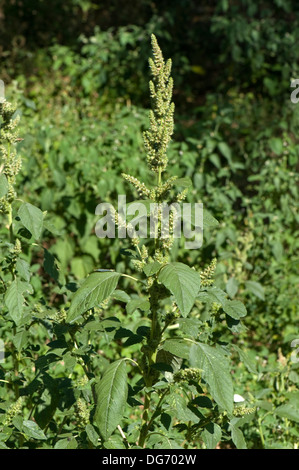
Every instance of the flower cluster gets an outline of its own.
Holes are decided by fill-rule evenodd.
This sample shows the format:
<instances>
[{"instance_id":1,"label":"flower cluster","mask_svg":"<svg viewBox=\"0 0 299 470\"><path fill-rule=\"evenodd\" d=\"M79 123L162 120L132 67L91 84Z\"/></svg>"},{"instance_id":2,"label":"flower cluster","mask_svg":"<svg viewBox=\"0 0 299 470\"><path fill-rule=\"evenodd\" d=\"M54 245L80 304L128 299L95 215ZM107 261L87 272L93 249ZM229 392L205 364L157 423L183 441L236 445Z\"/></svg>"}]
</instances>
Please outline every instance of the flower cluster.
<instances>
[{"instance_id":1,"label":"flower cluster","mask_svg":"<svg viewBox=\"0 0 299 470\"><path fill-rule=\"evenodd\" d=\"M184 381L188 382L193 381L199 381L201 377L202 370L195 368L185 368L187 369L182 369L175 373L173 377L175 382L180 382Z\"/></svg>"},{"instance_id":2,"label":"flower cluster","mask_svg":"<svg viewBox=\"0 0 299 470\"><path fill-rule=\"evenodd\" d=\"M214 282L213 278L216 267L217 261L215 257L210 264L205 270L200 273L201 282L201 286L203 287L207 287L212 286Z\"/></svg>"},{"instance_id":3,"label":"flower cluster","mask_svg":"<svg viewBox=\"0 0 299 470\"><path fill-rule=\"evenodd\" d=\"M3 426L9 426L11 423L14 417L18 415L21 412L24 400L24 397L19 397L16 402L11 405L8 409L5 414L5 417L3 422Z\"/></svg>"},{"instance_id":4,"label":"flower cluster","mask_svg":"<svg viewBox=\"0 0 299 470\"><path fill-rule=\"evenodd\" d=\"M85 428L86 425L89 424L90 418L90 412L87 404L83 399L79 398L76 403L75 405L75 409L77 424L79 428Z\"/></svg>"},{"instance_id":5,"label":"flower cluster","mask_svg":"<svg viewBox=\"0 0 299 470\"><path fill-rule=\"evenodd\" d=\"M19 116L15 117L14 116L16 109L12 104L4 100L4 101L0 103L0 122L1 120L0 129L0 166L1 188L0 209L0 213L8 213L10 205L16 197L16 194L14 188L15 179L21 168L21 160L16 153L15 144L20 140L17 134L16 129L19 120Z\"/></svg>"},{"instance_id":6,"label":"flower cluster","mask_svg":"<svg viewBox=\"0 0 299 470\"><path fill-rule=\"evenodd\" d=\"M158 45L156 38L153 34L151 37L153 53L153 59L149 58L149 65L151 70L152 78L149 84L151 100L152 100L152 109L149 114L150 125L150 129L144 132L144 143L147 154L147 159L150 169L155 172L164 171L167 165L168 160L166 154L167 148L172 136L174 124L173 120L174 108L174 103L170 101L172 100L173 80L170 76L172 63L170 59L165 63L161 50Z\"/></svg>"},{"instance_id":7,"label":"flower cluster","mask_svg":"<svg viewBox=\"0 0 299 470\"><path fill-rule=\"evenodd\" d=\"M142 197L142 196L149 197L150 195L150 191L146 186L144 183L142 183L136 178L132 176L122 173L123 178L127 181L131 183L136 189L138 193L138 195Z\"/></svg>"},{"instance_id":8,"label":"flower cluster","mask_svg":"<svg viewBox=\"0 0 299 470\"><path fill-rule=\"evenodd\" d=\"M241 417L246 415L254 413L256 411L256 407L254 407L246 408L245 406L241 405L242 406L237 406L233 411L233 415L237 417Z\"/></svg>"}]
</instances>

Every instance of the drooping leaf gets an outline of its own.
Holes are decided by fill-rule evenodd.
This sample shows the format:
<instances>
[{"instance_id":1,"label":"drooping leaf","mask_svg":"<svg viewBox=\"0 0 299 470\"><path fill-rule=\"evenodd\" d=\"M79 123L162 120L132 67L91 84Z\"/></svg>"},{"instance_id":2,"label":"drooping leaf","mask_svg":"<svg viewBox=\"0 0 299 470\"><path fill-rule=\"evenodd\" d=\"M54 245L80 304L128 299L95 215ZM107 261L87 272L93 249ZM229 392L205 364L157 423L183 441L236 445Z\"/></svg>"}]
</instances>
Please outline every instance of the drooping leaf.
<instances>
[{"instance_id":1,"label":"drooping leaf","mask_svg":"<svg viewBox=\"0 0 299 470\"><path fill-rule=\"evenodd\" d=\"M250 373L255 374L257 375L258 373L256 366L256 365L254 362L245 351L238 347L239 346L234 345L233 347L238 353L241 361L248 370Z\"/></svg>"},{"instance_id":2,"label":"drooping leaf","mask_svg":"<svg viewBox=\"0 0 299 470\"><path fill-rule=\"evenodd\" d=\"M203 229L212 228L217 227L219 224L218 220L214 218L210 212L206 209L204 209L203 212Z\"/></svg>"},{"instance_id":3,"label":"drooping leaf","mask_svg":"<svg viewBox=\"0 0 299 470\"><path fill-rule=\"evenodd\" d=\"M147 311L150 309L150 305L149 301L145 299L139 298L140 299L135 299L129 300L131 301L127 303L126 310L129 315L133 313L134 311L138 309L142 311Z\"/></svg>"},{"instance_id":4,"label":"drooping leaf","mask_svg":"<svg viewBox=\"0 0 299 470\"><path fill-rule=\"evenodd\" d=\"M28 331L24 329L21 330L14 335L13 342L13 343L18 351L21 351L24 346L25 348L28 342Z\"/></svg>"},{"instance_id":5,"label":"drooping leaf","mask_svg":"<svg viewBox=\"0 0 299 470\"><path fill-rule=\"evenodd\" d=\"M36 239L40 238L43 226L43 212L38 208L29 203L23 203L20 207L18 211L18 215L20 218L22 223L25 227L32 235Z\"/></svg>"},{"instance_id":6,"label":"drooping leaf","mask_svg":"<svg viewBox=\"0 0 299 470\"><path fill-rule=\"evenodd\" d=\"M185 188L193 186L192 185L192 180L188 177L183 177L175 180L174 185L176 186L180 186Z\"/></svg>"},{"instance_id":7,"label":"drooping leaf","mask_svg":"<svg viewBox=\"0 0 299 470\"><path fill-rule=\"evenodd\" d=\"M99 444L100 437L96 431L92 424L88 423L85 428L85 430L87 434L88 438L92 443L95 447L96 446Z\"/></svg>"},{"instance_id":8,"label":"drooping leaf","mask_svg":"<svg viewBox=\"0 0 299 470\"><path fill-rule=\"evenodd\" d=\"M8 288L5 297L5 304L9 311L11 317L18 326L22 318L24 302L24 292L34 293L32 287L29 283L22 281L17 277L11 284Z\"/></svg>"},{"instance_id":9,"label":"drooping leaf","mask_svg":"<svg viewBox=\"0 0 299 470\"><path fill-rule=\"evenodd\" d=\"M225 142L219 142L218 144L218 148L221 153L227 160L230 164L232 163L231 158L231 150L227 143Z\"/></svg>"},{"instance_id":10,"label":"drooping leaf","mask_svg":"<svg viewBox=\"0 0 299 470\"><path fill-rule=\"evenodd\" d=\"M223 308L223 309L227 315L236 320L238 320L243 317L246 316L247 312L245 305L240 301L236 300L228 300L222 304Z\"/></svg>"},{"instance_id":11,"label":"drooping leaf","mask_svg":"<svg viewBox=\"0 0 299 470\"><path fill-rule=\"evenodd\" d=\"M161 270L158 276L159 281L164 284L164 286L168 288L173 295L182 314L185 318L191 310L200 287L200 274L183 263L175 262L166 265Z\"/></svg>"},{"instance_id":12,"label":"drooping leaf","mask_svg":"<svg viewBox=\"0 0 299 470\"><path fill-rule=\"evenodd\" d=\"M218 405L229 412L232 412L233 408L233 385L228 360L224 353L219 349L203 343L193 343L190 349L190 363L192 367L196 367L202 370L202 376L208 385L212 396Z\"/></svg>"},{"instance_id":13,"label":"drooping leaf","mask_svg":"<svg viewBox=\"0 0 299 470\"><path fill-rule=\"evenodd\" d=\"M111 296L112 298L117 300L121 302L128 303L131 299L131 297L124 291L117 289L116 289Z\"/></svg>"},{"instance_id":14,"label":"drooping leaf","mask_svg":"<svg viewBox=\"0 0 299 470\"><path fill-rule=\"evenodd\" d=\"M188 408L187 404L185 397L180 394L176 393L172 395L174 404L175 412L176 419L183 422L190 421L194 423L198 423L199 422L199 418L192 410Z\"/></svg>"},{"instance_id":15,"label":"drooping leaf","mask_svg":"<svg viewBox=\"0 0 299 470\"><path fill-rule=\"evenodd\" d=\"M299 423L299 405L296 406L296 407L292 404L283 404L275 409L275 414L281 417L284 417L292 421Z\"/></svg>"},{"instance_id":16,"label":"drooping leaf","mask_svg":"<svg viewBox=\"0 0 299 470\"><path fill-rule=\"evenodd\" d=\"M157 272L161 268L161 264L159 262L155 261L150 263L149 263L144 266L143 270L147 277L151 276Z\"/></svg>"},{"instance_id":17,"label":"drooping leaf","mask_svg":"<svg viewBox=\"0 0 299 470\"><path fill-rule=\"evenodd\" d=\"M190 347L191 343L183 340L184 339L169 339L164 342L163 346L163 350L167 351L176 356L181 358L188 359L189 359L190 351Z\"/></svg>"},{"instance_id":18,"label":"drooping leaf","mask_svg":"<svg viewBox=\"0 0 299 470\"><path fill-rule=\"evenodd\" d=\"M283 142L281 138L277 137L272 137L271 139L270 137L269 144L272 151L273 152L277 155L281 155L281 154L283 150Z\"/></svg>"},{"instance_id":19,"label":"drooping leaf","mask_svg":"<svg viewBox=\"0 0 299 470\"><path fill-rule=\"evenodd\" d=\"M208 450L209 449L215 449L215 448L221 439L222 432L220 427L217 423L210 422L205 428L202 433L201 436Z\"/></svg>"},{"instance_id":20,"label":"drooping leaf","mask_svg":"<svg viewBox=\"0 0 299 470\"><path fill-rule=\"evenodd\" d=\"M127 398L128 390L127 380L126 363L124 359L117 360L108 366L103 376L96 387L97 402L94 420L102 437L105 441L108 439L122 419L123 413Z\"/></svg>"},{"instance_id":21,"label":"drooping leaf","mask_svg":"<svg viewBox=\"0 0 299 470\"><path fill-rule=\"evenodd\" d=\"M20 277L22 277L25 281L29 282L30 280L30 266L28 262L21 258L18 258L16 262L16 269Z\"/></svg>"},{"instance_id":22,"label":"drooping leaf","mask_svg":"<svg viewBox=\"0 0 299 470\"><path fill-rule=\"evenodd\" d=\"M49 252L45 247L44 249L44 259L43 266L46 272L57 282L59 277L59 273L57 265L57 262L53 254Z\"/></svg>"},{"instance_id":23,"label":"drooping leaf","mask_svg":"<svg viewBox=\"0 0 299 470\"><path fill-rule=\"evenodd\" d=\"M225 292L219 288L212 286L214 287L210 287L206 288L206 292L201 292L198 298L202 301L206 301L208 300L212 302L218 303L222 306L224 305L227 300L227 296Z\"/></svg>"},{"instance_id":24,"label":"drooping leaf","mask_svg":"<svg viewBox=\"0 0 299 470\"><path fill-rule=\"evenodd\" d=\"M238 449L247 449L247 447L243 433L237 426L231 424L230 427L231 432L232 440Z\"/></svg>"},{"instance_id":25,"label":"drooping leaf","mask_svg":"<svg viewBox=\"0 0 299 470\"><path fill-rule=\"evenodd\" d=\"M265 295L263 286L259 283L254 281L246 281L245 283L245 287L251 292L255 295L262 300L265 300Z\"/></svg>"},{"instance_id":26,"label":"drooping leaf","mask_svg":"<svg viewBox=\"0 0 299 470\"><path fill-rule=\"evenodd\" d=\"M22 426L22 430L25 434L27 437L39 440L43 440L47 439L47 438L43 431L38 425L37 423L31 420L24 420Z\"/></svg>"},{"instance_id":27,"label":"drooping leaf","mask_svg":"<svg viewBox=\"0 0 299 470\"><path fill-rule=\"evenodd\" d=\"M116 272L97 272L91 274L83 283L81 287L76 292L72 299L70 308L68 314L67 321L71 323L77 320L83 313L96 306L97 306L111 294L116 288L118 280L121 274Z\"/></svg>"},{"instance_id":28,"label":"drooping leaf","mask_svg":"<svg viewBox=\"0 0 299 470\"><path fill-rule=\"evenodd\" d=\"M231 277L226 284L226 290L228 294L231 298L235 298L234 297L238 291L239 283L237 279L233 277Z\"/></svg>"},{"instance_id":29,"label":"drooping leaf","mask_svg":"<svg viewBox=\"0 0 299 470\"><path fill-rule=\"evenodd\" d=\"M54 449L76 449L78 446L78 444L75 438L65 438L57 441L54 447Z\"/></svg>"}]
</instances>

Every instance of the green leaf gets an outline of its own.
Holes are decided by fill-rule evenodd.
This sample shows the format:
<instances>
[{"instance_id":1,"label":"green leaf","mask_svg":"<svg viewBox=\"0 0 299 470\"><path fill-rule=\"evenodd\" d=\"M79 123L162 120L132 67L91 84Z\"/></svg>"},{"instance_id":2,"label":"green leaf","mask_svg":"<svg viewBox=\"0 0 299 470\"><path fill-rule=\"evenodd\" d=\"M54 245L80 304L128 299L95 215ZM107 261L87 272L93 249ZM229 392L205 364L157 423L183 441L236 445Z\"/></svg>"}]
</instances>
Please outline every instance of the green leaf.
<instances>
[{"instance_id":1,"label":"green leaf","mask_svg":"<svg viewBox=\"0 0 299 470\"><path fill-rule=\"evenodd\" d=\"M127 380L126 363L124 359L121 359L108 366L102 378L96 386L96 390L97 402L94 420L102 437L105 441L108 439L122 419L123 413L127 398L128 390Z\"/></svg>"},{"instance_id":2,"label":"green leaf","mask_svg":"<svg viewBox=\"0 0 299 470\"><path fill-rule=\"evenodd\" d=\"M9 188L7 179L5 175L1 173L0 176L0 198L4 197L7 193Z\"/></svg>"},{"instance_id":3,"label":"green leaf","mask_svg":"<svg viewBox=\"0 0 299 470\"><path fill-rule=\"evenodd\" d=\"M169 339L164 342L162 350L165 350L178 357L186 359L189 359L191 342L188 342L182 339Z\"/></svg>"},{"instance_id":4,"label":"green leaf","mask_svg":"<svg viewBox=\"0 0 299 470\"><path fill-rule=\"evenodd\" d=\"M55 444L54 449L76 449L78 446L76 439L71 437L69 438L61 439Z\"/></svg>"},{"instance_id":5,"label":"green leaf","mask_svg":"<svg viewBox=\"0 0 299 470\"><path fill-rule=\"evenodd\" d=\"M15 334L13 338L13 343L16 348L19 352L21 351L24 346L25 348L28 342L28 333L27 331L23 329Z\"/></svg>"},{"instance_id":6,"label":"green leaf","mask_svg":"<svg viewBox=\"0 0 299 470\"><path fill-rule=\"evenodd\" d=\"M259 298L262 300L265 300L264 290L263 286L259 283L254 281L245 281L245 286L248 290L254 294Z\"/></svg>"},{"instance_id":7,"label":"green leaf","mask_svg":"<svg viewBox=\"0 0 299 470\"><path fill-rule=\"evenodd\" d=\"M81 287L76 292L73 297L68 314L67 321L71 323L75 321L85 312L98 305L110 295L116 288L118 280L121 274L116 272L97 272L91 274L83 283Z\"/></svg>"},{"instance_id":8,"label":"green leaf","mask_svg":"<svg viewBox=\"0 0 299 470\"><path fill-rule=\"evenodd\" d=\"M217 349L206 344L202 343L193 343L190 349L190 363L192 367L196 367L202 370L202 376L209 386L210 392L212 396L218 405L229 412L233 412L233 385L230 370L229 363L224 353L221 349Z\"/></svg>"},{"instance_id":9,"label":"green leaf","mask_svg":"<svg viewBox=\"0 0 299 470\"><path fill-rule=\"evenodd\" d=\"M7 447L6 444L4 442L0 442L0 449L9 449L8 445Z\"/></svg>"},{"instance_id":10,"label":"green leaf","mask_svg":"<svg viewBox=\"0 0 299 470\"><path fill-rule=\"evenodd\" d=\"M179 318L178 321L180 329L184 335L187 335L192 337L193 338L197 337L199 333L199 331L202 326L202 322L197 318Z\"/></svg>"},{"instance_id":11,"label":"green leaf","mask_svg":"<svg viewBox=\"0 0 299 470\"><path fill-rule=\"evenodd\" d=\"M18 211L18 215L20 218L22 223L25 227L32 235L36 239L40 238L43 226L43 213L38 207L34 206L29 203L23 203L20 207Z\"/></svg>"},{"instance_id":12,"label":"green leaf","mask_svg":"<svg viewBox=\"0 0 299 470\"><path fill-rule=\"evenodd\" d=\"M117 300L121 302L128 303L131 299L131 297L124 291L117 289L111 295L112 298Z\"/></svg>"},{"instance_id":13,"label":"green leaf","mask_svg":"<svg viewBox=\"0 0 299 470\"><path fill-rule=\"evenodd\" d=\"M231 298L234 298L237 292L238 292L239 282L236 278L232 277L231 277L226 284L226 291Z\"/></svg>"},{"instance_id":14,"label":"green leaf","mask_svg":"<svg viewBox=\"0 0 299 470\"><path fill-rule=\"evenodd\" d=\"M175 180L174 185L176 186L180 186L186 188L192 186L192 180L188 177L183 177Z\"/></svg>"},{"instance_id":15,"label":"green leaf","mask_svg":"<svg viewBox=\"0 0 299 470\"><path fill-rule=\"evenodd\" d=\"M210 300L208 301L219 303L223 308L223 306L227 301L227 296L225 292L220 289L216 287L208 287L210 288L206 288L206 292L201 292L198 297L200 301L205 301Z\"/></svg>"},{"instance_id":16,"label":"green leaf","mask_svg":"<svg viewBox=\"0 0 299 470\"><path fill-rule=\"evenodd\" d=\"M85 428L88 438L94 446L95 446L99 445L99 441L100 437L96 431L92 424L88 423Z\"/></svg>"},{"instance_id":17,"label":"green leaf","mask_svg":"<svg viewBox=\"0 0 299 470\"><path fill-rule=\"evenodd\" d=\"M22 426L22 430L23 432L27 437L39 440L43 440L47 439L46 435L44 433L41 428L37 425L37 423L31 420L24 420Z\"/></svg>"},{"instance_id":18,"label":"green leaf","mask_svg":"<svg viewBox=\"0 0 299 470\"><path fill-rule=\"evenodd\" d=\"M157 272L161 268L161 264L159 262L155 261L153 262L148 264L144 266L143 270L147 277L151 276Z\"/></svg>"},{"instance_id":19,"label":"green leaf","mask_svg":"<svg viewBox=\"0 0 299 470\"><path fill-rule=\"evenodd\" d=\"M156 361L157 363L166 364L170 366L171 368L173 373L179 370L181 366L182 362L182 358L178 357L175 355L164 349L160 349L157 353Z\"/></svg>"},{"instance_id":20,"label":"green leaf","mask_svg":"<svg viewBox=\"0 0 299 470\"><path fill-rule=\"evenodd\" d=\"M110 437L107 441L106 440L103 444L104 449L124 449L126 448L123 440L121 436L115 434L111 436Z\"/></svg>"},{"instance_id":21,"label":"green leaf","mask_svg":"<svg viewBox=\"0 0 299 470\"><path fill-rule=\"evenodd\" d=\"M29 283L21 281L20 279L16 278L11 284L8 288L5 297L5 304L7 307L11 317L18 326L22 318L24 299L23 293L26 292L33 293L32 287Z\"/></svg>"},{"instance_id":22,"label":"green leaf","mask_svg":"<svg viewBox=\"0 0 299 470\"><path fill-rule=\"evenodd\" d=\"M226 158L229 163L231 163L231 150L229 146L228 146L226 142L221 142L219 143L218 144L218 148L222 155Z\"/></svg>"},{"instance_id":23,"label":"green leaf","mask_svg":"<svg viewBox=\"0 0 299 470\"><path fill-rule=\"evenodd\" d=\"M218 226L220 224L219 223L206 208L203 208L202 216L203 230L208 229L214 228ZM192 206L191 213L191 222L194 226L195 224L195 214L196 216L195 208L196 207Z\"/></svg>"},{"instance_id":24,"label":"green leaf","mask_svg":"<svg viewBox=\"0 0 299 470\"><path fill-rule=\"evenodd\" d=\"M215 449L221 438L222 433L221 428L218 424L212 422L207 425L201 435L202 438L208 450L209 449Z\"/></svg>"},{"instance_id":25,"label":"green leaf","mask_svg":"<svg viewBox=\"0 0 299 470\"><path fill-rule=\"evenodd\" d=\"M200 287L200 274L183 263L175 262L167 265L162 268L158 276L159 281L164 284L165 287L168 288L173 295L182 315L186 317L192 308Z\"/></svg>"},{"instance_id":26,"label":"green leaf","mask_svg":"<svg viewBox=\"0 0 299 470\"><path fill-rule=\"evenodd\" d=\"M244 436L242 432L237 426L231 425L230 426L232 440L238 449L247 449L247 446L245 441Z\"/></svg>"},{"instance_id":27,"label":"green leaf","mask_svg":"<svg viewBox=\"0 0 299 470\"><path fill-rule=\"evenodd\" d=\"M269 144L272 151L273 152L277 155L281 155L283 150L283 142L281 138L276 137L272 137L271 139L270 137Z\"/></svg>"},{"instance_id":28,"label":"green leaf","mask_svg":"<svg viewBox=\"0 0 299 470\"><path fill-rule=\"evenodd\" d=\"M236 320L238 320L242 317L246 316L247 312L246 308L242 302L237 300L228 300L222 305L223 309L227 315Z\"/></svg>"},{"instance_id":29,"label":"green leaf","mask_svg":"<svg viewBox=\"0 0 299 470\"><path fill-rule=\"evenodd\" d=\"M256 365L252 359L248 356L248 354L237 346L235 345L233 345L233 347L238 353L241 361L251 374L256 374L257 376L258 372L256 368Z\"/></svg>"},{"instance_id":30,"label":"green leaf","mask_svg":"<svg viewBox=\"0 0 299 470\"><path fill-rule=\"evenodd\" d=\"M204 208L203 213L203 227L204 231L206 228L213 228L218 226L219 224L219 223L211 214L208 210Z\"/></svg>"},{"instance_id":31,"label":"green leaf","mask_svg":"<svg viewBox=\"0 0 299 470\"><path fill-rule=\"evenodd\" d=\"M30 266L28 262L23 259L19 258L18 258L16 262L16 269L20 277L21 276L25 281L29 282L30 280Z\"/></svg>"},{"instance_id":32,"label":"green leaf","mask_svg":"<svg viewBox=\"0 0 299 470\"><path fill-rule=\"evenodd\" d=\"M296 407L290 404L285 404L280 406L275 409L275 414L281 417L283 417L295 422L299 423L299 405Z\"/></svg>"},{"instance_id":33,"label":"green leaf","mask_svg":"<svg viewBox=\"0 0 299 470\"><path fill-rule=\"evenodd\" d=\"M126 308L127 313L130 315L135 311L138 309L142 311L148 311L150 308L150 304L148 300L139 298L140 299L135 299L129 300L131 301L127 303Z\"/></svg>"},{"instance_id":34,"label":"green leaf","mask_svg":"<svg viewBox=\"0 0 299 470\"><path fill-rule=\"evenodd\" d=\"M171 397L173 397L175 412L176 419L183 422L187 422L190 421L194 423L198 423L199 422L199 418L193 411L188 408L187 403L185 399L181 394L176 393Z\"/></svg>"},{"instance_id":35,"label":"green leaf","mask_svg":"<svg viewBox=\"0 0 299 470\"><path fill-rule=\"evenodd\" d=\"M77 257L74 257L71 261L71 271L79 280L86 278L87 274L91 272L94 267L94 262L91 256L89 255L81 255Z\"/></svg>"},{"instance_id":36,"label":"green leaf","mask_svg":"<svg viewBox=\"0 0 299 470\"><path fill-rule=\"evenodd\" d=\"M57 265L57 261L52 253L50 253L45 247L44 249L44 259L43 266L46 272L57 282L59 278L59 273Z\"/></svg>"}]
</instances>

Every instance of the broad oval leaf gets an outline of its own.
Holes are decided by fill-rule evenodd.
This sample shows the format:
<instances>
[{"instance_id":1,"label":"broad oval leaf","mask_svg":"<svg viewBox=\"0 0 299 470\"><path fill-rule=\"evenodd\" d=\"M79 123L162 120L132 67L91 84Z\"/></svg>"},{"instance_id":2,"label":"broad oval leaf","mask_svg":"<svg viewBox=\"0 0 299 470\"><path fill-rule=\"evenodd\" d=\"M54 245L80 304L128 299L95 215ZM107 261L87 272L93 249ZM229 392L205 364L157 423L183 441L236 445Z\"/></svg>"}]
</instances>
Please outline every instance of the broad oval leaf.
<instances>
[{"instance_id":1,"label":"broad oval leaf","mask_svg":"<svg viewBox=\"0 0 299 470\"><path fill-rule=\"evenodd\" d=\"M227 315L236 320L238 320L242 317L246 316L247 312L245 305L240 301L234 300L227 300L223 305L223 309Z\"/></svg>"},{"instance_id":2,"label":"broad oval leaf","mask_svg":"<svg viewBox=\"0 0 299 470\"><path fill-rule=\"evenodd\" d=\"M38 208L29 203L23 203L20 207L18 211L18 215L20 218L22 223L25 227L32 235L36 239L40 238L43 226L43 212Z\"/></svg>"},{"instance_id":3,"label":"broad oval leaf","mask_svg":"<svg viewBox=\"0 0 299 470\"><path fill-rule=\"evenodd\" d=\"M208 450L209 449L215 449L217 445L221 439L222 434L221 427L217 424L213 422L209 422L205 427L203 431L201 436Z\"/></svg>"},{"instance_id":4,"label":"broad oval leaf","mask_svg":"<svg viewBox=\"0 0 299 470\"><path fill-rule=\"evenodd\" d=\"M237 449L247 449L246 440L245 442L244 436L242 432L238 427L231 424L230 423L230 428L231 432L232 440L236 446Z\"/></svg>"},{"instance_id":5,"label":"broad oval leaf","mask_svg":"<svg viewBox=\"0 0 299 470\"><path fill-rule=\"evenodd\" d=\"M196 297L198 294L200 286L200 274L183 263L175 262L166 265L161 270L158 276L159 281L172 293L179 308L183 316L187 316L192 308Z\"/></svg>"},{"instance_id":6,"label":"broad oval leaf","mask_svg":"<svg viewBox=\"0 0 299 470\"><path fill-rule=\"evenodd\" d=\"M193 343L190 349L190 363L192 367L196 367L202 370L202 376L208 385L212 396L220 408L224 409L231 413L233 410L233 385L228 361L224 353L220 350L203 343Z\"/></svg>"},{"instance_id":7,"label":"broad oval leaf","mask_svg":"<svg viewBox=\"0 0 299 470\"><path fill-rule=\"evenodd\" d=\"M73 297L68 314L67 321L71 323L75 321L85 312L94 307L99 305L99 303L106 299L116 288L118 280L121 274L116 272L96 272L89 275L89 277L83 282L82 286L78 289Z\"/></svg>"},{"instance_id":8,"label":"broad oval leaf","mask_svg":"<svg viewBox=\"0 0 299 470\"><path fill-rule=\"evenodd\" d=\"M283 417L295 422L299 423L299 406L296 406L296 407L291 404L284 404L279 406L275 409L274 413L281 417Z\"/></svg>"},{"instance_id":9,"label":"broad oval leaf","mask_svg":"<svg viewBox=\"0 0 299 470\"><path fill-rule=\"evenodd\" d=\"M150 308L150 304L148 300L141 298L137 299L133 299L128 302L126 308L127 313L130 315L136 310L138 309L142 311L148 311Z\"/></svg>"},{"instance_id":10,"label":"broad oval leaf","mask_svg":"<svg viewBox=\"0 0 299 470\"><path fill-rule=\"evenodd\" d=\"M32 286L27 282L22 281L17 277L11 284L8 288L5 295L5 304L9 311L11 317L16 324L19 325L22 319L24 302L24 292L28 292L32 294L33 290Z\"/></svg>"},{"instance_id":11,"label":"broad oval leaf","mask_svg":"<svg viewBox=\"0 0 299 470\"><path fill-rule=\"evenodd\" d=\"M236 294L238 291L239 286L239 282L236 278L232 277L231 277L226 284L226 291L231 298L234 298Z\"/></svg>"},{"instance_id":12,"label":"broad oval leaf","mask_svg":"<svg viewBox=\"0 0 299 470\"><path fill-rule=\"evenodd\" d=\"M155 261L144 266L143 270L147 277L152 276L152 275L157 273L161 267L161 265L159 262Z\"/></svg>"},{"instance_id":13,"label":"broad oval leaf","mask_svg":"<svg viewBox=\"0 0 299 470\"><path fill-rule=\"evenodd\" d=\"M187 359L189 359L190 353L190 345L193 343L185 341L183 338L179 338L175 339L169 339L164 342L163 346L162 351L166 351L180 358Z\"/></svg>"},{"instance_id":14,"label":"broad oval leaf","mask_svg":"<svg viewBox=\"0 0 299 470\"><path fill-rule=\"evenodd\" d=\"M23 422L22 429L23 433L30 438L36 439L39 440L43 440L47 439L47 438L43 431L37 424L37 423L31 420L24 420Z\"/></svg>"},{"instance_id":15,"label":"broad oval leaf","mask_svg":"<svg viewBox=\"0 0 299 470\"><path fill-rule=\"evenodd\" d=\"M126 363L124 359L121 359L108 366L102 378L96 387L97 404L94 419L94 421L102 437L105 441L108 439L122 419L123 413L127 398L128 390L127 380Z\"/></svg>"},{"instance_id":16,"label":"broad oval leaf","mask_svg":"<svg viewBox=\"0 0 299 470\"><path fill-rule=\"evenodd\" d=\"M265 295L263 286L259 283L254 281L245 281L245 285L246 289L247 289L254 294L259 298L262 300L265 300Z\"/></svg>"}]
</instances>

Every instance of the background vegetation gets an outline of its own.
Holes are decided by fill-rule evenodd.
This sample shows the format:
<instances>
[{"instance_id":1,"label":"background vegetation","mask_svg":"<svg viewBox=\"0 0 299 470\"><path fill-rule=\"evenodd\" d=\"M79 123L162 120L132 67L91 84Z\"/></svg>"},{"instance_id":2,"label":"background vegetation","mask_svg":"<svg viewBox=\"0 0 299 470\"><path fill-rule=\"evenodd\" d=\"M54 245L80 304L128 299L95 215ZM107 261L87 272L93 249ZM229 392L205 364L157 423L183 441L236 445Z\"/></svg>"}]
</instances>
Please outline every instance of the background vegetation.
<instances>
[{"instance_id":1,"label":"background vegetation","mask_svg":"<svg viewBox=\"0 0 299 470\"><path fill-rule=\"evenodd\" d=\"M122 354L126 338L115 335L113 327L100 338L93 332L93 350L82 333L76 356L65 352L62 338L64 334L63 309L81 281L96 268L112 268L129 273L133 264L124 254L125 242L118 240L99 240L95 234L95 208L99 202L115 202L118 195L129 191L120 175L124 172L151 183L144 156L142 132L148 125L148 58L150 54L150 33L156 34L165 57L173 58L174 100L176 106L174 139L169 150L169 176L190 177L194 188L188 196L190 202L201 202L219 223L205 229L203 248L186 253L180 245L174 247L173 258L203 271L213 257L218 258L214 284L227 292L228 298L242 300L248 312L241 328L230 328L233 344L247 352L246 361L234 358L234 383L236 391L256 410L244 419L243 432L248 448L297 448L299 440L298 425L299 420L298 363L291 360L291 341L298 338L299 236L299 106L290 101L291 78L299 78L298 44L299 38L299 3L293 0L255 1L214 0L210 1L181 0L100 2L87 0L45 1L2 0L0 9L1 54L1 78L6 84L6 99L17 103L17 112L20 116L18 151L23 161L15 189L21 199L40 208L46 215L40 240L33 240L27 230L21 227L23 280L31 285L34 295L25 294L25 315L19 324L8 318L4 300L5 286L0 284L0 336L6 343L6 361L0 365L0 421L2 416L0 443L3 447L85 447L95 439L90 428L78 435L78 398L86 400L87 408L92 401L90 384L84 382L83 376L88 354L94 370L100 375L110 359ZM4 216L0 231L1 275L13 255L14 246L8 244ZM106 316L121 318L130 330L138 327L140 311L131 315L114 303ZM12 425L6 422L11 405L23 396ZM107 447L126 446L119 434L111 437ZM244 444L228 438L219 445L229 448ZM193 445L198 448L207 446L207 440L198 439ZM71 376L76 378L76 392L71 384ZM27 423L33 416L38 428ZM219 331L224 342L227 334ZM22 423L16 416L27 418Z\"/></svg>"}]
</instances>

